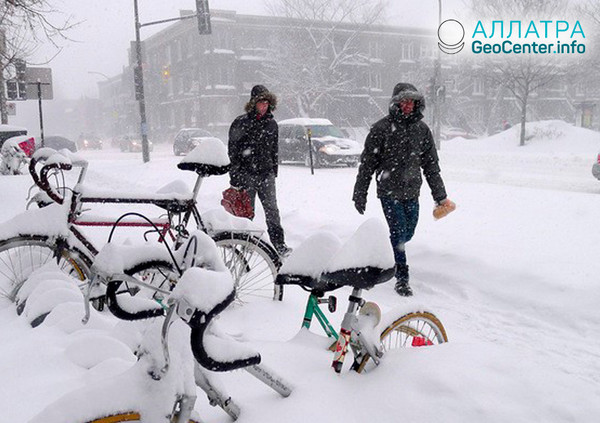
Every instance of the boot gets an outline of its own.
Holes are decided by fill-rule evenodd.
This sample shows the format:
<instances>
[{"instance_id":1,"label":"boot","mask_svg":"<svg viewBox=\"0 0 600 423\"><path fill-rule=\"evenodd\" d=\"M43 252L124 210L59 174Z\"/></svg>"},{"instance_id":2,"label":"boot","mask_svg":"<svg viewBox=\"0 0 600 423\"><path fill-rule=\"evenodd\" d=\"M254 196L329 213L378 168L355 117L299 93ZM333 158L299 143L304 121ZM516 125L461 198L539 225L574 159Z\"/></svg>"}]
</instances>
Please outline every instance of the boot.
<instances>
[{"instance_id":1,"label":"boot","mask_svg":"<svg viewBox=\"0 0 600 423\"><path fill-rule=\"evenodd\" d=\"M412 289L409 285L408 281L402 281L398 279L397 280L395 286L395 290L400 296L409 297L413 295Z\"/></svg>"}]
</instances>

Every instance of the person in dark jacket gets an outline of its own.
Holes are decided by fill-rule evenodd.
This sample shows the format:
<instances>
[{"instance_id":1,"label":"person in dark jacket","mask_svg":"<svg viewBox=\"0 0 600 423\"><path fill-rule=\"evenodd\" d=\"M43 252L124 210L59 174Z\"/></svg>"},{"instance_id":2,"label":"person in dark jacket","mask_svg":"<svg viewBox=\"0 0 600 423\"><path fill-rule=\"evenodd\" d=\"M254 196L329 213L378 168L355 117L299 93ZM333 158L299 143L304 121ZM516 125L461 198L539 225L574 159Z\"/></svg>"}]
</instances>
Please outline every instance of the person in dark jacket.
<instances>
[{"instance_id":1,"label":"person in dark jacket","mask_svg":"<svg viewBox=\"0 0 600 423\"><path fill-rule=\"evenodd\" d=\"M353 200L358 213L363 214L366 208L367 194L372 175L376 175L377 191L390 232L390 238L394 251L396 266L396 293L405 296L413 295L409 284L409 268L406 261L405 244L412 238L418 221L420 188L422 184L421 169L425 176L435 202L439 205L444 204L448 201L438 162L438 158L432 134L428 126L422 121L425 105L424 98L412 84L399 83L394 88L389 108L389 115L375 123L367 136L354 189Z\"/></svg>"},{"instance_id":2,"label":"person in dark jacket","mask_svg":"<svg viewBox=\"0 0 600 423\"><path fill-rule=\"evenodd\" d=\"M247 190L254 208L257 193L265 212L268 234L273 245L280 255L287 255L291 251L284 243L284 232L281 225L279 212L277 204L275 179L278 172L278 126L271 113L277 106L277 97L262 85L257 85L252 88L250 101L245 106L246 113L236 118L231 125L229 132L228 152L231 164L230 175L230 182L233 187Z\"/></svg>"}]
</instances>

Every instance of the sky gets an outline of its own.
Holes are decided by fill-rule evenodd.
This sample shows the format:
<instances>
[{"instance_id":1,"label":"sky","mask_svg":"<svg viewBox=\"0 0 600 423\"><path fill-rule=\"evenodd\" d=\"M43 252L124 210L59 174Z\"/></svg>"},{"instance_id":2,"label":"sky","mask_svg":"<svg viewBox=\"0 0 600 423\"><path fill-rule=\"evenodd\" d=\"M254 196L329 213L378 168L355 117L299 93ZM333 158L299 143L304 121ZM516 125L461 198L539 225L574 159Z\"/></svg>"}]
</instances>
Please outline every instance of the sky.
<instances>
[{"instance_id":1,"label":"sky","mask_svg":"<svg viewBox=\"0 0 600 423\"><path fill-rule=\"evenodd\" d=\"M64 12L63 16L70 15L73 22L79 22L78 26L67 33L70 40L60 41L61 51L49 64L42 64L56 54L56 49L49 45L41 46L32 61L39 62L38 66L52 67L55 87L55 97L63 98L97 97L97 83L105 78L101 73L109 77L119 74L127 61L127 51L130 41L134 39L133 0L106 0L102 1L80 0L60 0L55 3L56 9ZM427 0L422 2L410 1L390 0L386 18L386 24L430 27L434 29L437 25L437 1ZM195 0L139 0L140 21L143 23L178 16L179 9L195 9ZM209 0L210 9L235 10L239 13L264 15L268 14L264 0ZM460 13L461 0L443 0L444 18L453 17ZM142 28L142 40L167 26L158 25L153 27Z\"/></svg>"}]
</instances>

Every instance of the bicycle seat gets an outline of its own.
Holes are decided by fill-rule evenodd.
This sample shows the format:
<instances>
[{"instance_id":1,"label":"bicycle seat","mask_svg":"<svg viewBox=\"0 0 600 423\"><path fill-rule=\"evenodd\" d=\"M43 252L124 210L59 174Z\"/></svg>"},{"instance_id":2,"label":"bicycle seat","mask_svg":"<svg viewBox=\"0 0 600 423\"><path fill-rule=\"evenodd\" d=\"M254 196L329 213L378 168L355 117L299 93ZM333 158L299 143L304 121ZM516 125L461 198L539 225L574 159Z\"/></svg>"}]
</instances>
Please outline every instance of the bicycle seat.
<instances>
[{"instance_id":1,"label":"bicycle seat","mask_svg":"<svg viewBox=\"0 0 600 423\"><path fill-rule=\"evenodd\" d=\"M343 286L350 286L361 289L369 289L378 284L385 282L393 277L395 268L395 261L385 225L377 219L370 219L361 225L349 240L342 247L338 239L335 243L330 235L320 234L307 239L302 245L295 250L282 267L276 281L279 285L291 284L300 285L310 290L330 291Z\"/></svg>"},{"instance_id":2,"label":"bicycle seat","mask_svg":"<svg viewBox=\"0 0 600 423\"><path fill-rule=\"evenodd\" d=\"M342 244L340 240L334 234L323 232L314 235L305 240L287 259L281 268L275 281L276 284L285 285L299 285L311 290L329 291L337 288L339 286L333 286L321 285L319 278L332 256L341 248Z\"/></svg>"},{"instance_id":3,"label":"bicycle seat","mask_svg":"<svg viewBox=\"0 0 600 423\"><path fill-rule=\"evenodd\" d=\"M201 177L220 175L227 173L230 167L230 163L227 151L224 144L217 139L204 139L202 142L186 155L177 166L182 170L187 170L196 172Z\"/></svg>"}]
</instances>

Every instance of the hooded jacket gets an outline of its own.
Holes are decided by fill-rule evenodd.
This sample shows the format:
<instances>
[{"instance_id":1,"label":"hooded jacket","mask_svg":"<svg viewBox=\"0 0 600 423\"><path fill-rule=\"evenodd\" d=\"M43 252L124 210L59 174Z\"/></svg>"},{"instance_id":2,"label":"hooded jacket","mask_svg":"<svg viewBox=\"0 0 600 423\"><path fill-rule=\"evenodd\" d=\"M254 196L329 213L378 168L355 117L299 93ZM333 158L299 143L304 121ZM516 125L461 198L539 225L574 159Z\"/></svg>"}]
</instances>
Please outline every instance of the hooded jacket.
<instances>
[{"instance_id":1,"label":"hooded jacket","mask_svg":"<svg viewBox=\"0 0 600 423\"><path fill-rule=\"evenodd\" d=\"M252 90L250 101L245 106L246 114L237 117L230 126L229 134L228 151L231 164L230 173L231 185L240 188L247 188L258 183L271 173L277 176L278 166L278 126L271 113L277 106L277 97L263 86L257 85ZM270 104L268 112L263 117L258 117L255 107L259 100L267 100Z\"/></svg>"},{"instance_id":2,"label":"hooded jacket","mask_svg":"<svg viewBox=\"0 0 600 423\"><path fill-rule=\"evenodd\" d=\"M428 126L422 121L425 104L424 98L412 84L399 83L394 88L389 108L389 115L375 123L367 136L354 189L353 200L366 200L366 198L372 175L376 175L378 198L387 197L399 200L418 199L422 183L421 168L429 185L434 201L439 202L447 197L438 162L438 157L432 134ZM411 99L416 103L413 112L408 115L403 115L397 104L401 99Z\"/></svg>"}]
</instances>

